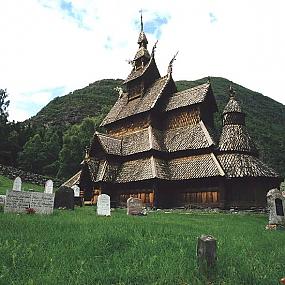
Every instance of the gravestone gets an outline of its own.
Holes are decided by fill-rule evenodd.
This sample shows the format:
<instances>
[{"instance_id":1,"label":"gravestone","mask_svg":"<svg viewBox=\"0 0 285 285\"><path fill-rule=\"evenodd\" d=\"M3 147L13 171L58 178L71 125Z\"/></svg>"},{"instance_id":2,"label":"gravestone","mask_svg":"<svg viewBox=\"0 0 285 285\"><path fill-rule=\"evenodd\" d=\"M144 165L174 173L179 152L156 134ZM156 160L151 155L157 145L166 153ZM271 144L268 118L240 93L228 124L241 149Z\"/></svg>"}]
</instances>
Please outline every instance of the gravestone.
<instances>
[{"instance_id":1,"label":"gravestone","mask_svg":"<svg viewBox=\"0 0 285 285\"><path fill-rule=\"evenodd\" d=\"M199 265L199 269L204 272L208 272L209 269L214 267L216 266L217 256L217 243L216 239L212 236L208 235L202 235L202 236L198 238L197 247L196 251L198 264Z\"/></svg>"},{"instance_id":2,"label":"gravestone","mask_svg":"<svg viewBox=\"0 0 285 285\"><path fill-rule=\"evenodd\" d=\"M54 207L57 208L69 209L74 210L74 191L72 188L64 186L61 186L55 193L55 198Z\"/></svg>"},{"instance_id":3,"label":"gravestone","mask_svg":"<svg viewBox=\"0 0 285 285\"><path fill-rule=\"evenodd\" d=\"M51 180L47 180L45 184L45 191L43 192L50 194L54 193L53 192L53 181Z\"/></svg>"},{"instance_id":4,"label":"gravestone","mask_svg":"<svg viewBox=\"0 0 285 285\"><path fill-rule=\"evenodd\" d=\"M130 197L127 201L127 214L130 215L145 215L145 213L143 207L142 200L138 198Z\"/></svg>"},{"instance_id":5,"label":"gravestone","mask_svg":"<svg viewBox=\"0 0 285 285\"><path fill-rule=\"evenodd\" d=\"M71 187L74 191L74 202L76 206L78 206L82 207L83 205L83 197L81 197L80 192L80 187L78 185L74 185Z\"/></svg>"},{"instance_id":6,"label":"gravestone","mask_svg":"<svg viewBox=\"0 0 285 285\"><path fill-rule=\"evenodd\" d=\"M54 194L43 193L39 192L14 191L7 191L6 198L6 202L4 208L4 212L24 213L28 211L26 210L33 209L36 213L43 214L49 214L53 213L54 199Z\"/></svg>"},{"instance_id":7,"label":"gravestone","mask_svg":"<svg viewBox=\"0 0 285 285\"><path fill-rule=\"evenodd\" d=\"M13 183L13 186L12 191L21 191L22 182L20 177L16 177Z\"/></svg>"},{"instance_id":8,"label":"gravestone","mask_svg":"<svg viewBox=\"0 0 285 285\"><path fill-rule=\"evenodd\" d=\"M0 195L0 205L4 205L5 204L6 196L7 195Z\"/></svg>"},{"instance_id":9,"label":"gravestone","mask_svg":"<svg viewBox=\"0 0 285 285\"><path fill-rule=\"evenodd\" d=\"M80 197L80 187L78 185L74 185L71 187L74 191L74 197Z\"/></svg>"},{"instance_id":10,"label":"gravestone","mask_svg":"<svg viewBox=\"0 0 285 285\"><path fill-rule=\"evenodd\" d=\"M282 194L282 192L277 189L271 189L267 194L267 203L269 214L269 225L278 225L285 226L285 214L284 216L285 210L285 198Z\"/></svg>"},{"instance_id":11,"label":"gravestone","mask_svg":"<svg viewBox=\"0 0 285 285\"><path fill-rule=\"evenodd\" d=\"M6 195L0 195L0 211L3 211L4 209L4 207L6 199Z\"/></svg>"},{"instance_id":12,"label":"gravestone","mask_svg":"<svg viewBox=\"0 0 285 285\"><path fill-rule=\"evenodd\" d=\"M102 216L111 216L110 205L110 196L106 194L102 194L98 196L97 203L97 215Z\"/></svg>"}]
</instances>

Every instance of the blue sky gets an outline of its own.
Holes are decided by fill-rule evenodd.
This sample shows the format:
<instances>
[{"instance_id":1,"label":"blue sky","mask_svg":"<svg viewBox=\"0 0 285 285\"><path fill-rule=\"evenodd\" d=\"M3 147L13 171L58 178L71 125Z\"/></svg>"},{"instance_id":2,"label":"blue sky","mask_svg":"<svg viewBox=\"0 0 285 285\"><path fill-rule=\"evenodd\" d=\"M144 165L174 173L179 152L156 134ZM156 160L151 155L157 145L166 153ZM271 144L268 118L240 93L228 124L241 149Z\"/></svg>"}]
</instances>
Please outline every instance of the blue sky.
<instances>
[{"instance_id":1,"label":"blue sky","mask_svg":"<svg viewBox=\"0 0 285 285\"><path fill-rule=\"evenodd\" d=\"M283 80L285 61L285 39L283 30L285 26L285 1L281 0L187 0L136 0L79 0L1 0L0 34L5 44L0 45L0 88L7 88L11 103L9 108L10 120L23 120L35 114L54 97L64 95L75 89L81 88L94 81L106 78L126 78L131 68L126 61L132 59L137 50L137 40L140 29L140 10L143 9L144 27L149 43L149 51L157 40L156 61L162 75L166 74L168 63L179 49L179 54L174 64L173 75L175 80L193 80L207 76L219 76L227 78L250 89L260 92L284 104L285 97L280 90L280 84Z\"/></svg>"}]
</instances>

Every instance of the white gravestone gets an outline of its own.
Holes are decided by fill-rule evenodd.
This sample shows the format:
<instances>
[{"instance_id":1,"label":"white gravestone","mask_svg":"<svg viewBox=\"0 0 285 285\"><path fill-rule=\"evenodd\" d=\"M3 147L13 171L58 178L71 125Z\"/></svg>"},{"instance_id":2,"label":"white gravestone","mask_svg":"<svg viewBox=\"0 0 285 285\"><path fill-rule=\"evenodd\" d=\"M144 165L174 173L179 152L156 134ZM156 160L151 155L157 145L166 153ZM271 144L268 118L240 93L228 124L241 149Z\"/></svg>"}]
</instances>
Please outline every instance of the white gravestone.
<instances>
[{"instance_id":1,"label":"white gravestone","mask_svg":"<svg viewBox=\"0 0 285 285\"><path fill-rule=\"evenodd\" d=\"M97 205L97 214L100 216L111 216L110 205L110 196L109 196L106 194L102 194L98 196Z\"/></svg>"},{"instance_id":2,"label":"white gravestone","mask_svg":"<svg viewBox=\"0 0 285 285\"><path fill-rule=\"evenodd\" d=\"M52 180L48 180L47 182L46 180L44 193L51 194L53 193L53 182Z\"/></svg>"},{"instance_id":3,"label":"white gravestone","mask_svg":"<svg viewBox=\"0 0 285 285\"><path fill-rule=\"evenodd\" d=\"M267 194L267 202L269 213L269 225L280 225L285 226L285 198L282 194L282 192L277 189L271 189Z\"/></svg>"},{"instance_id":4,"label":"white gravestone","mask_svg":"<svg viewBox=\"0 0 285 285\"><path fill-rule=\"evenodd\" d=\"M1 205L4 206L5 205L6 197L6 195L0 195L0 207Z\"/></svg>"},{"instance_id":5,"label":"white gravestone","mask_svg":"<svg viewBox=\"0 0 285 285\"><path fill-rule=\"evenodd\" d=\"M74 197L80 197L80 187L78 185L74 185L71 187L74 191Z\"/></svg>"},{"instance_id":6,"label":"white gravestone","mask_svg":"<svg viewBox=\"0 0 285 285\"><path fill-rule=\"evenodd\" d=\"M143 208L142 200L138 198L130 197L127 201L127 214L130 215L143 215L145 214Z\"/></svg>"},{"instance_id":7,"label":"white gravestone","mask_svg":"<svg viewBox=\"0 0 285 285\"><path fill-rule=\"evenodd\" d=\"M16 177L13 183L13 186L12 191L21 191L22 182L20 177Z\"/></svg>"}]
</instances>

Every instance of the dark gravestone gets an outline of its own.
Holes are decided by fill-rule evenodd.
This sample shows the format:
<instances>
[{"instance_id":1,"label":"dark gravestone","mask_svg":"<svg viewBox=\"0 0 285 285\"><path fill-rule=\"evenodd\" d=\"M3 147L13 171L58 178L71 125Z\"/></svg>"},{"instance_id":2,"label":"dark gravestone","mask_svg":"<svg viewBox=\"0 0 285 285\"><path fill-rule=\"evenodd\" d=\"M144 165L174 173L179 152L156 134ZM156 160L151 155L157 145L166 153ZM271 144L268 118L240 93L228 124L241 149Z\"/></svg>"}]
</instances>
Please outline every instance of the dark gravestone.
<instances>
[{"instance_id":1,"label":"dark gravestone","mask_svg":"<svg viewBox=\"0 0 285 285\"><path fill-rule=\"evenodd\" d=\"M54 209L55 208L61 208L74 210L74 191L72 188L64 186L61 186L55 193Z\"/></svg>"},{"instance_id":2,"label":"dark gravestone","mask_svg":"<svg viewBox=\"0 0 285 285\"><path fill-rule=\"evenodd\" d=\"M281 199L277 198L275 200L276 211L276 215L279 216L284 216L283 204Z\"/></svg>"}]
</instances>

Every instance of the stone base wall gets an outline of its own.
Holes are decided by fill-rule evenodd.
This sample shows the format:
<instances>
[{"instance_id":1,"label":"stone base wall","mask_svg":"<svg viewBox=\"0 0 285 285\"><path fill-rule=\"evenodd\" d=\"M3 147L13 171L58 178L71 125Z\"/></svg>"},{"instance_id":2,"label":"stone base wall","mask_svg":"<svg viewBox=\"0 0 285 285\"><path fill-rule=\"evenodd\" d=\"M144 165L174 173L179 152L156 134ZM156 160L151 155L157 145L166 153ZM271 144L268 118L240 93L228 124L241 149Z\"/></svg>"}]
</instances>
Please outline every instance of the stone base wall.
<instances>
[{"instance_id":1,"label":"stone base wall","mask_svg":"<svg viewBox=\"0 0 285 285\"><path fill-rule=\"evenodd\" d=\"M0 163L0 174L13 180L17 177L19 176L22 180L24 182L36 184L42 186L44 185L46 181L50 179L53 180L54 186L58 187L64 182L58 179L37 174L24 171L24 170L16 168L9 166L1 165Z\"/></svg>"}]
</instances>

